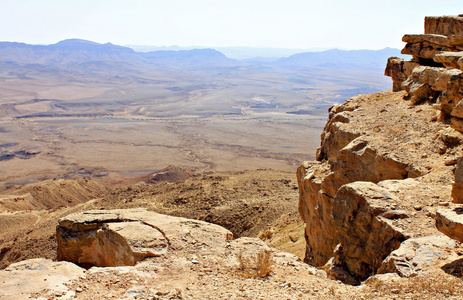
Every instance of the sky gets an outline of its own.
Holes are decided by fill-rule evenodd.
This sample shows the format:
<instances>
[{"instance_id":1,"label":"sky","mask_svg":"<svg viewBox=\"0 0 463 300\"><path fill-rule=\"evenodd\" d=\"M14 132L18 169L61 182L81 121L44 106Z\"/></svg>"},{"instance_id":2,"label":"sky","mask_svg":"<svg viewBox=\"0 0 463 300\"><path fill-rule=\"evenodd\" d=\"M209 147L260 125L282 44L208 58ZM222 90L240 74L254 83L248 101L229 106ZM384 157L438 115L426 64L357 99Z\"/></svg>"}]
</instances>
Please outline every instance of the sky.
<instances>
[{"instance_id":1,"label":"sky","mask_svg":"<svg viewBox=\"0 0 463 300\"><path fill-rule=\"evenodd\" d=\"M454 15L463 14L463 0L438 1L434 0L352 0L348 1L332 0L129 0L0 0L0 41L13 41L34 44L52 44L68 38L79 38L101 43L109 42L119 45L186 46L227 47L234 46L308 49L313 48L380 49L387 47L404 48L401 39L404 34L423 33L424 16Z\"/></svg>"}]
</instances>

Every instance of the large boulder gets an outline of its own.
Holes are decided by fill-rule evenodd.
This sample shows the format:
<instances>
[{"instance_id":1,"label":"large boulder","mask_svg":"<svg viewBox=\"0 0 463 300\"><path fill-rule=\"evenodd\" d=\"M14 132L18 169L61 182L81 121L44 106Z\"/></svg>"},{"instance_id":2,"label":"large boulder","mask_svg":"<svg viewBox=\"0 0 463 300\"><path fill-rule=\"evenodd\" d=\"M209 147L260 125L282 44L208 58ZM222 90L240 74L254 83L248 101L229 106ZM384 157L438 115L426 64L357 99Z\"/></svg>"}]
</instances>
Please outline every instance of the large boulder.
<instances>
[{"instance_id":1,"label":"large boulder","mask_svg":"<svg viewBox=\"0 0 463 300\"><path fill-rule=\"evenodd\" d=\"M338 244L337 249L334 253L334 261L330 267L329 277L337 279L338 270L342 269L341 274L345 280L346 274L350 275L349 283L359 282L374 274L385 257L391 252L399 247L401 242L406 239L401 230L392 225L391 221L381 216L391 211L390 206L396 203L396 198L386 190L371 182L354 182L341 187L334 198L331 213L334 227L336 231L334 242Z\"/></svg>"},{"instance_id":2,"label":"large boulder","mask_svg":"<svg viewBox=\"0 0 463 300\"><path fill-rule=\"evenodd\" d=\"M47 299L55 299L52 295L60 295L59 299L69 299L76 295L64 284L78 278L84 274L85 269L79 267L72 263L66 262L53 262L52 260L39 258L40 259L32 259L12 264L5 269L0 271L0 280L1 284L0 293L0 299L32 299L30 296L38 291L46 291L44 296L48 296Z\"/></svg>"},{"instance_id":3,"label":"large boulder","mask_svg":"<svg viewBox=\"0 0 463 300\"><path fill-rule=\"evenodd\" d=\"M172 252L189 251L197 251L201 253L219 253L224 251L227 241L232 238L232 233L224 228L210 223L178 217L164 215L142 209L122 210L96 210L73 214L61 219L57 228L58 254L58 260L70 261L83 266L99 266L103 267L114 266L133 265L144 258L167 255Z\"/></svg>"}]
</instances>

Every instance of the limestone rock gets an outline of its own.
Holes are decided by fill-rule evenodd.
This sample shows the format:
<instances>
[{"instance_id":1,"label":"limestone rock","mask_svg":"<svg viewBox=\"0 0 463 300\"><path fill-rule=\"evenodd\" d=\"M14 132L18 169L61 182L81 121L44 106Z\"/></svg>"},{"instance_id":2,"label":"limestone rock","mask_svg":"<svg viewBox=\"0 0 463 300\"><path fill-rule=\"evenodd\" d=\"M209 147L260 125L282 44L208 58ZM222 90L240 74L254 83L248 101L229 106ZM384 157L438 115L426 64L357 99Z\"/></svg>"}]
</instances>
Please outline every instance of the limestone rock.
<instances>
[{"instance_id":1,"label":"limestone rock","mask_svg":"<svg viewBox=\"0 0 463 300\"><path fill-rule=\"evenodd\" d=\"M425 34L435 34L449 36L455 35L458 36L463 36L463 14L458 16L451 16L429 17L425 17Z\"/></svg>"},{"instance_id":2,"label":"limestone rock","mask_svg":"<svg viewBox=\"0 0 463 300\"><path fill-rule=\"evenodd\" d=\"M406 61L402 59L395 57L389 57L385 71L385 76L390 76L393 80L393 91L399 91L403 89L402 84L411 74L414 68L420 64L414 62Z\"/></svg>"},{"instance_id":3,"label":"limestone rock","mask_svg":"<svg viewBox=\"0 0 463 300\"><path fill-rule=\"evenodd\" d=\"M436 49L430 45L426 45L426 43L418 43L414 44L408 43L401 52L401 54L411 55L416 58L433 59L435 55L439 53L439 49Z\"/></svg>"},{"instance_id":4,"label":"limestone rock","mask_svg":"<svg viewBox=\"0 0 463 300\"><path fill-rule=\"evenodd\" d=\"M405 239L404 235L397 229L390 225L388 220L379 215L387 212L396 201L395 197L386 190L371 182L356 182L343 185L332 198L322 188L323 183L331 176L327 162L313 163L306 163L298 169L298 181L301 195L299 205L299 211L303 220L306 224L306 238L307 244L305 261L316 266L323 266L332 256L336 245L341 244L343 249L343 257L335 259L335 261L343 261L342 269L350 275L348 282L353 278L358 281L367 277L379 268L381 261ZM342 267L338 264L332 268L338 269ZM349 277L342 275L345 280Z\"/></svg>"},{"instance_id":5,"label":"limestone rock","mask_svg":"<svg viewBox=\"0 0 463 300\"><path fill-rule=\"evenodd\" d=\"M335 161L337 153L345 146L360 135L359 133L350 130L346 130L344 124L349 123L349 118L342 112L348 109L344 106L338 105L333 107L330 110L329 120L326 125L321 135L321 139L322 141L321 145L317 150L317 160L321 160L326 159L330 161Z\"/></svg>"},{"instance_id":6,"label":"limestone rock","mask_svg":"<svg viewBox=\"0 0 463 300\"><path fill-rule=\"evenodd\" d=\"M401 242L406 239L402 232L393 226L390 222L378 215L387 211L386 204L394 200L394 197L386 190L370 182L355 182L343 186L339 189L333 202L332 214L337 233L336 239L342 246L342 266L347 272L360 281L364 280L374 273L380 266L383 259L391 252L399 247Z\"/></svg>"},{"instance_id":7,"label":"limestone rock","mask_svg":"<svg viewBox=\"0 0 463 300\"><path fill-rule=\"evenodd\" d=\"M463 51L458 51L460 52L440 52L436 54L433 58L435 62L439 62L443 64L447 67L449 68L453 68L458 69L460 68L458 61L463 58Z\"/></svg>"},{"instance_id":8,"label":"limestone rock","mask_svg":"<svg viewBox=\"0 0 463 300\"><path fill-rule=\"evenodd\" d=\"M442 140L447 146L452 147L456 146L462 143L463 141L463 134L455 130L450 127L449 127L440 131L439 133Z\"/></svg>"},{"instance_id":9,"label":"limestone rock","mask_svg":"<svg viewBox=\"0 0 463 300\"><path fill-rule=\"evenodd\" d=\"M392 155L380 153L367 137L359 137L352 141L338 152L336 159L332 164L332 172L330 176L325 179L322 185L322 191L333 198L337 191L342 185L356 181L366 181L377 182L388 179L403 179L408 177L409 173L407 169L408 165L402 162Z\"/></svg>"},{"instance_id":10,"label":"limestone rock","mask_svg":"<svg viewBox=\"0 0 463 300\"><path fill-rule=\"evenodd\" d=\"M425 35L405 35L402 40L407 43L401 53L414 56L412 60L405 61L392 57L388 60L385 75L391 77L393 81L393 90L398 91L402 89L407 91L406 99L410 100L411 105L417 105L428 100L432 102L436 101L440 104L441 116L442 121L451 120L451 127L463 133L463 108L460 102L463 101L463 25L463 15L457 16L431 17L425 17ZM408 63L412 70L405 68Z\"/></svg>"},{"instance_id":11,"label":"limestone rock","mask_svg":"<svg viewBox=\"0 0 463 300\"><path fill-rule=\"evenodd\" d=\"M452 198L454 203L463 203L463 157L461 157L457 162L457 164L455 170L455 181L452 185Z\"/></svg>"},{"instance_id":12,"label":"limestone rock","mask_svg":"<svg viewBox=\"0 0 463 300\"><path fill-rule=\"evenodd\" d=\"M324 179L331 173L329 164L326 162L306 162L298 168L297 174L300 194L299 203L299 213L302 219L306 224L306 231L305 235L307 244L306 248L305 261L315 266L321 266L325 264L332 255L332 251L336 245L335 236L336 232L331 215L331 210L333 199L321 191L321 185Z\"/></svg>"},{"instance_id":13,"label":"limestone rock","mask_svg":"<svg viewBox=\"0 0 463 300\"><path fill-rule=\"evenodd\" d=\"M409 239L403 242L398 249L394 250L382 263L378 271L379 274L390 273L396 273L403 277L414 277L419 271L435 262L439 257L443 257L447 254L444 247L453 247L455 242L442 234L437 236L429 236Z\"/></svg>"},{"instance_id":14,"label":"limestone rock","mask_svg":"<svg viewBox=\"0 0 463 300\"><path fill-rule=\"evenodd\" d=\"M463 242L463 208L456 208L454 209L443 209L437 210L435 218L436 220L436 225L437 229L449 237L459 241L459 242Z\"/></svg>"},{"instance_id":15,"label":"limestone rock","mask_svg":"<svg viewBox=\"0 0 463 300\"><path fill-rule=\"evenodd\" d=\"M463 100L460 100L455 106L451 112L451 115L454 117L458 118L463 119Z\"/></svg>"},{"instance_id":16,"label":"limestone rock","mask_svg":"<svg viewBox=\"0 0 463 300\"><path fill-rule=\"evenodd\" d=\"M451 124L450 124L452 128L461 132L463 132L463 119L454 117L452 117L451 120Z\"/></svg>"},{"instance_id":17,"label":"limestone rock","mask_svg":"<svg viewBox=\"0 0 463 300\"><path fill-rule=\"evenodd\" d=\"M458 160L455 172L455 183L462 184L463 184L463 157Z\"/></svg>"},{"instance_id":18,"label":"limestone rock","mask_svg":"<svg viewBox=\"0 0 463 300\"><path fill-rule=\"evenodd\" d=\"M463 184L461 183L453 183L452 186L452 194L453 202L456 203L463 203Z\"/></svg>"},{"instance_id":19,"label":"limestone rock","mask_svg":"<svg viewBox=\"0 0 463 300\"><path fill-rule=\"evenodd\" d=\"M232 238L231 232L217 225L199 221L164 215L142 209L126 210L90 211L74 214L60 219L57 229L58 251L58 260L64 260L87 266L110 266L133 265L146 257L161 256L173 251L182 251L218 252L223 251L227 241Z\"/></svg>"},{"instance_id":20,"label":"limestone rock","mask_svg":"<svg viewBox=\"0 0 463 300\"><path fill-rule=\"evenodd\" d=\"M76 279L84 274L85 269L79 267L72 263L66 262L54 262L48 259L31 259L12 264L5 269L0 271L0 280L1 284L0 293L0 299L30 299L32 293L42 290L46 290L50 300L54 293L58 293L62 295L59 299L71 299L75 294L64 284L70 281Z\"/></svg>"}]
</instances>

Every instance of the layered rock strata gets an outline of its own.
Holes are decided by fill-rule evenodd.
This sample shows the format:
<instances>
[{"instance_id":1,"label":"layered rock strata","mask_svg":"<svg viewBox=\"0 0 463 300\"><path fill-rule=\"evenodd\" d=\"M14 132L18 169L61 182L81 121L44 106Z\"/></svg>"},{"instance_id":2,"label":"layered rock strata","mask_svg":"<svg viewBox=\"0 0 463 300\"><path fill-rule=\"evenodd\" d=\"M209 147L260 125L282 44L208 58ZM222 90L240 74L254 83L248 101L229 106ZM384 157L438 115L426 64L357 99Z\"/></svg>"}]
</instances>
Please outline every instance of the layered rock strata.
<instances>
[{"instance_id":1,"label":"layered rock strata","mask_svg":"<svg viewBox=\"0 0 463 300\"><path fill-rule=\"evenodd\" d=\"M401 53L413 56L411 60L407 61L392 56L388 61L385 75L392 77L394 91L405 90L412 106L426 101L437 102L441 113L440 120L449 121L452 127L462 132L463 126L463 15L457 16L431 17L425 17L425 34L408 34L403 37L403 41L407 43Z\"/></svg>"},{"instance_id":2,"label":"layered rock strata","mask_svg":"<svg viewBox=\"0 0 463 300\"><path fill-rule=\"evenodd\" d=\"M403 99L404 93L383 92L376 94L356 96L330 109L328 122L321 136L322 141L317 153L317 161L305 162L299 168L297 173L300 193L299 210L301 217L306 224L306 252L305 261L316 266L324 266L329 277L356 285L378 271L394 250L404 253L400 248L406 239L438 235L433 218L438 208L443 208L451 202L451 194L455 165L462 152L463 135L447 125L437 121L435 108L431 105L410 106ZM386 270L395 270L390 262ZM412 274L405 272L395 271L401 274Z\"/></svg>"},{"instance_id":3,"label":"layered rock strata","mask_svg":"<svg viewBox=\"0 0 463 300\"><path fill-rule=\"evenodd\" d=\"M456 217L442 210L442 206L461 201L461 165L463 130L463 15L448 17L426 17L424 35L405 35L403 39L407 44L401 53L414 56L408 61L394 57L388 60L385 75L392 77L394 94L387 92L373 95L357 96L330 108L328 121L321 136L321 144L316 153L317 162L305 162L297 171L300 196L299 209L301 217L306 224L306 262L318 266L325 265L329 277L355 284L378 272L394 271L404 276L414 272L401 270L393 263L410 257L397 259L402 253L410 253L408 244L401 245L405 239L438 235L433 219L437 214L439 229L451 237L461 230L448 221ZM417 105L426 102L431 105Z\"/></svg>"}]
</instances>

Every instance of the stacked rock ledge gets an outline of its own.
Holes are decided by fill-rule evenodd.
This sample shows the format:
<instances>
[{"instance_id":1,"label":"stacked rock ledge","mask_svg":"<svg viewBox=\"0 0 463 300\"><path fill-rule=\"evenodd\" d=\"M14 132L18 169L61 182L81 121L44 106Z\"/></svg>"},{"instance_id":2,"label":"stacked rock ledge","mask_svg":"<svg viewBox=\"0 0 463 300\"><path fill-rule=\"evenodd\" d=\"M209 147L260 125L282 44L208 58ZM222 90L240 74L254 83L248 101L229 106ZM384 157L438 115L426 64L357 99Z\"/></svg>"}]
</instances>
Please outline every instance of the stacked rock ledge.
<instances>
[{"instance_id":1,"label":"stacked rock ledge","mask_svg":"<svg viewBox=\"0 0 463 300\"><path fill-rule=\"evenodd\" d=\"M393 91L405 90L407 93L406 98L410 100L411 105L416 105L426 101L438 103L441 113L440 120L449 122L457 131L463 132L463 16L425 17L425 35L405 35L402 40L407 43L401 54L412 55L412 59L408 61L392 56L388 61L385 74L393 79Z\"/></svg>"},{"instance_id":2,"label":"stacked rock ledge","mask_svg":"<svg viewBox=\"0 0 463 300\"><path fill-rule=\"evenodd\" d=\"M461 240L435 224L434 216L438 221L444 210L435 208L441 205L449 205L454 212L458 202L462 202L463 172L461 159L463 139L463 66L461 56L463 52L463 16L451 17L430 17L425 19L425 35L405 35L404 40L407 44L402 53L414 56L408 61L394 57L388 59L385 75L392 77L394 91L368 95L358 95L330 108L328 121L321 135L321 144L316 153L317 161L305 162L298 168L297 175L299 187L299 213L306 226L305 231L306 245L305 262L325 269L329 277L350 284L358 284L377 273L394 272L402 276L413 276L426 265L430 265L434 259L441 256L440 245L451 245L452 241L438 231L463 242L463 229L453 230L462 233ZM429 251L430 259L418 257L422 251ZM446 224L448 229L456 226ZM420 105L426 102L431 105Z\"/></svg>"}]
</instances>

